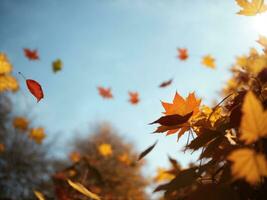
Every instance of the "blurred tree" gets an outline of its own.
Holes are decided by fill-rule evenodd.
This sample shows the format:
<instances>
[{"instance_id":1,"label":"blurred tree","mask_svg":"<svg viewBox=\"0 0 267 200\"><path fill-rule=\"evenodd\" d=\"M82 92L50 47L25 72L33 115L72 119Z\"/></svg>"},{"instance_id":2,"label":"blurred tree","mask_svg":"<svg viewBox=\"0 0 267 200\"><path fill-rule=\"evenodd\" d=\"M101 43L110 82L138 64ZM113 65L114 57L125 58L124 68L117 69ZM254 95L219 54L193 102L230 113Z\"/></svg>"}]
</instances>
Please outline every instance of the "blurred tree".
<instances>
[{"instance_id":1,"label":"blurred tree","mask_svg":"<svg viewBox=\"0 0 267 200\"><path fill-rule=\"evenodd\" d=\"M0 199L18 200L19 199L24 200L36 199L32 191L38 189L48 196L52 196L52 183L50 180L50 175L53 171L53 161L48 158L47 151L47 146L41 145L32 140L27 133L28 129L23 122L29 122L25 117L12 117L11 111L12 105L8 97L3 94L0 94L0 105L1 109L0 116L0 144L4 147L0 154Z\"/></svg>"},{"instance_id":2,"label":"blurred tree","mask_svg":"<svg viewBox=\"0 0 267 200\"><path fill-rule=\"evenodd\" d=\"M82 184L89 190L97 194L102 198L106 200L120 199L125 200L129 199L138 200L147 199L145 191L145 186L148 184L141 174L141 167L144 163L136 162L138 156L136 152L134 152L132 145L125 143L114 131L109 125L104 124L97 127L94 134L87 139L81 138L76 138L74 151L70 155L73 165L66 169L57 173L54 177L56 185L56 190L59 200L76 199L83 199L84 197L76 192L67 184L66 179L70 179L74 181Z\"/></svg>"}]
</instances>

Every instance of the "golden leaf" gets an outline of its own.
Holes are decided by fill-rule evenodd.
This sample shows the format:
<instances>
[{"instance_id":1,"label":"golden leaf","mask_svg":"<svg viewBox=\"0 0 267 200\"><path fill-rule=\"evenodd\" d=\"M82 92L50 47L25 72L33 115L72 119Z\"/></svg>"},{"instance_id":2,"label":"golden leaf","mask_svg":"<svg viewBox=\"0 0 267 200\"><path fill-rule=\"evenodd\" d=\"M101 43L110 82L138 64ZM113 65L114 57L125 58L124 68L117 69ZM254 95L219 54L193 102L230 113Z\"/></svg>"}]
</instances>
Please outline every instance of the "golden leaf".
<instances>
[{"instance_id":1,"label":"golden leaf","mask_svg":"<svg viewBox=\"0 0 267 200\"><path fill-rule=\"evenodd\" d=\"M104 143L100 145L99 144L98 150L101 155L107 157L105 156L109 156L112 155L113 151L112 153L112 148L110 144Z\"/></svg>"},{"instance_id":2,"label":"golden leaf","mask_svg":"<svg viewBox=\"0 0 267 200\"><path fill-rule=\"evenodd\" d=\"M34 191L35 196L39 199L37 200L45 200L45 199L44 195L40 192L36 191Z\"/></svg>"},{"instance_id":3,"label":"golden leaf","mask_svg":"<svg viewBox=\"0 0 267 200\"><path fill-rule=\"evenodd\" d=\"M12 69L12 66L9 61L7 57L4 53L0 53L0 75L7 74L11 73Z\"/></svg>"},{"instance_id":4,"label":"golden leaf","mask_svg":"<svg viewBox=\"0 0 267 200\"><path fill-rule=\"evenodd\" d=\"M154 181L157 182L168 181L172 180L175 176L167 171L166 169L162 168L158 168L157 170L157 174L154 178Z\"/></svg>"},{"instance_id":5,"label":"golden leaf","mask_svg":"<svg viewBox=\"0 0 267 200\"><path fill-rule=\"evenodd\" d=\"M215 60L211 55L207 55L203 57L202 60L202 64L207 67L214 69L216 67L215 62Z\"/></svg>"},{"instance_id":6,"label":"golden leaf","mask_svg":"<svg viewBox=\"0 0 267 200\"><path fill-rule=\"evenodd\" d=\"M260 13L265 12L267 9L267 5L264 4L264 0L250 0L252 1L244 0L236 0L237 4L241 7L242 7L242 11L241 9L237 14L249 16L253 16Z\"/></svg>"},{"instance_id":7,"label":"golden leaf","mask_svg":"<svg viewBox=\"0 0 267 200\"><path fill-rule=\"evenodd\" d=\"M81 157L80 153L78 152L73 151L73 152L70 153L69 157L72 162L75 163L80 161Z\"/></svg>"},{"instance_id":8,"label":"golden leaf","mask_svg":"<svg viewBox=\"0 0 267 200\"><path fill-rule=\"evenodd\" d=\"M72 182L72 181L68 179L68 184L76 190L83 194L84 195L92 199L96 200L100 200L100 197L96 194L91 192L81 184L76 182Z\"/></svg>"},{"instance_id":9,"label":"golden leaf","mask_svg":"<svg viewBox=\"0 0 267 200\"><path fill-rule=\"evenodd\" d=\"M37 144L41 144L43 140L46 136L44 130L44 128L40 127L38 128L34 128L30 130L29 138L33 139Z\"/></svg>"},{"instance_id":10,"label":"golden leaf","mask_svg":"<svg viewBox=\"0 0 267 200\"><path fill-rule=\"evenodd\" d=\"M242 108L243 116L242 114L240 129L241 135L240 139L244 141L245 141L246 144L250 144L256 141L261 137L266 137L267 135L267 111L264 111L263 107L261 103L251 91L250 91L246 94Z\"/></svg>"},{"instance_id":11,"label":"golden leaf","mask_svg":"<svg viewBox=\"0 0 267 200\"><path fill-rule=\"evenodd\" d=\"M0 93L2 92L9 91L16 92L19 88L18 82L17 81L13 76L7 75L0 75Z\"/></svg>"},{"instance_id":12,"label":"golden leaf","mask_svg":"<svg viewBox=\"0 0 267 200\"><path fill-rule=\"evenodd\" d=\"M29 122L28 121L25 117L21 117L17 116L19 117L14 117L13 122L13 127L20 130L25 131L28 129Z\"/></svg>"},{"instance_id":13,"label":"golden leaf","mask_svg":"<svg viewBox=\"0 0 267 200\"><path fill-rule=\"evenodd\" d=\"M55 60L52 64L52 66L54 73L55 73L62 70L63 65L63 61L62 63L61 59L59 59Z\"/></svg>"},{"instance_id":14,"label":"golden leaf","mask_svg":"<svg viewBox=\"0 0 267 200\"><path fill-rule=\"evenodd\" d=\"M257 153L253 150L248 148L242 148L244 149L239 149L234 151L228 156L228 160L232 161L233 163L231 167L231 170L233 175L235 179L243 178L248 182L254 185L260 182L262 176L267 176L267 162L264 155L265 154Z\"/></svg>"}]
</instances>

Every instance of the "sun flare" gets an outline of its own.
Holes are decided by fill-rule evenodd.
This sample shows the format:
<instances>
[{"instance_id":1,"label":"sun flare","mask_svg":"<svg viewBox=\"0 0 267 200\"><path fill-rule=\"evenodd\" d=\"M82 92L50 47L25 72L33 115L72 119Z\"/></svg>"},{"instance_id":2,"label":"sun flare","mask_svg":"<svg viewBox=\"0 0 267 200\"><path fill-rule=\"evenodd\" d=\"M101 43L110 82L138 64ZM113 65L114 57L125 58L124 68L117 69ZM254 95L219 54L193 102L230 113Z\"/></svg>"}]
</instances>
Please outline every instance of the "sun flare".
<instances>
[{"instance_id":1,"label":"sun flare","mask_svg":"<svg viewBox=\"0 0 267 200\"><path fill-rule=\"evenodd\" d=\"M253 25L255 30L261 35L267 36L267 15L266 13L264 14L258 15L254 17L253 18Z\"/></svg>"}]
</instances>

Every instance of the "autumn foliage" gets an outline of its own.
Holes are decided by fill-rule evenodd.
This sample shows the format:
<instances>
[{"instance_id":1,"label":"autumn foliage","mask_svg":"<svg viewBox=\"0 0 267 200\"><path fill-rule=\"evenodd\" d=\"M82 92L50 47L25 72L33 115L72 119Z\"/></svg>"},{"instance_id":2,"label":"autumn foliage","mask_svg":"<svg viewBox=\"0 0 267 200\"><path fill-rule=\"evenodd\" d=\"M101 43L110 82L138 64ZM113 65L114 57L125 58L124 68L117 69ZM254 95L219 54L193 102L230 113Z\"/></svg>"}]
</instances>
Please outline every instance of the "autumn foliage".
<instances>
[{"instance_id":1,"label":"autumn foliage","mask_svg":"<svg viewBox=\"0 0 267 200\"><path fill-rule=\"evenodd\" d=\"M62 171L57 172L54 176L55 185L59 200L68 199L77 200L81 198L83 195L72 187L67 182L68 179L72 181L80 184L93 194L99 196L99 198L108 200L123 199L134 199L138 200L147 199L144 187L148 184L141 174L141 170L142 162L137 162L138 155L134 151L131 145L126 143L114 132L113 128L106 124L96 127L94 135L93 133L90 137L86 139L82 138L77 138L73 150L70 154L70 159L73 164Z\"/></svg>"}]
</instances>

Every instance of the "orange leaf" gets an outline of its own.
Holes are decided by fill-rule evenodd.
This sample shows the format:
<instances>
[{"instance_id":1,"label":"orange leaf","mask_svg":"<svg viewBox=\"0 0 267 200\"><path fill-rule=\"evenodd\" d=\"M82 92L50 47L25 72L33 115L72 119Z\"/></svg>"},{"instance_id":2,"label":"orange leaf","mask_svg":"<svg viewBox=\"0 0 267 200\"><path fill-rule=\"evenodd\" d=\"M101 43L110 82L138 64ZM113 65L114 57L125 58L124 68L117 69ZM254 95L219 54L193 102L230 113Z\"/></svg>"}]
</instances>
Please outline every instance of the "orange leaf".
<instances>
[{"instance_id":1,"label":"orange leaf","mask_svg":"<svg viewBox=\"0 0 267 200\"><path fill-rule=\"evenodd\" d=\"M100 87L97 88L99 92L99 95L106 99L110 99L114 97L113 96L111 92L111 88L105 88L100 86Z\"/></svg>"},{"instance_id":2,"label":"orange leaf","mask_svg":"<svg viewBox=\"0 0 267 200\"><path fill-rule=\"evenodd\" d=\"M36 81L35 80L27 79L26 82L27 86L29 90L32 94L33 95L36 97L38 103L44 96L41 85Z\"/></svg>"},{"instance_id":3,"label":"orange leaf","mask_svg":"<svg viewBox=\"0 0 267 200\"><path fill-rule=\"evenodd\" d=\"M26 57L30 60L39 60L39 56L37 50L31 50L27 48L22 49L24 50L24 53Z\"/></svg>"},{"instance_id":4,"label":"orange leaf","mask_svg":"<svg viewBox=\"0 0 267 200\"><path fill-rule=\"evenodd\" d=\"M139 101L140 101L138 92L129 92L129 96L130 96L129 102L134 105L139 103Z\"/></svg>"},{"instance_id":5,"label":"orange leaf","mask_svg":"<svg viewBox=\"0 0 267 200\"><path fill-rule=\"evenodd\" d=\"M188 56L188 52L186 48L179 48L177 49L178 53L178 58L181 60L186 60L187 59L189 55Z\"/></svg>"}]
</instances>

